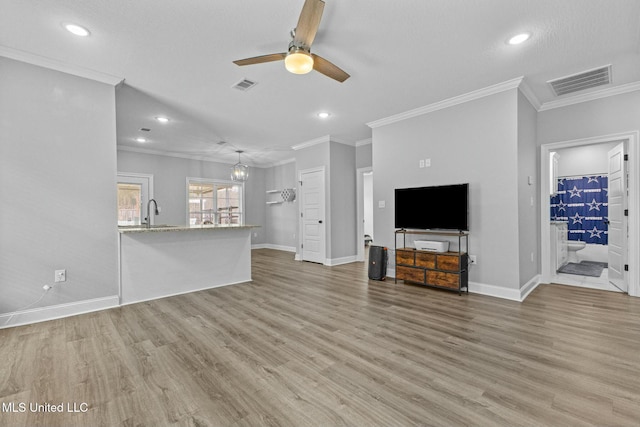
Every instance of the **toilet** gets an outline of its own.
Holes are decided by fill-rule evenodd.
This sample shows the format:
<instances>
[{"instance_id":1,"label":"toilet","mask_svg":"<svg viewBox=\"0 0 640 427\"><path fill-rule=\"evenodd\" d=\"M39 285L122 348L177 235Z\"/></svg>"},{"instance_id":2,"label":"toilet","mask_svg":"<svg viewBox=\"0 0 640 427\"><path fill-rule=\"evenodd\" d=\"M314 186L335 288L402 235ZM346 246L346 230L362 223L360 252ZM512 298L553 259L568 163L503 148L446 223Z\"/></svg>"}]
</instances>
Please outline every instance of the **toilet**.
<instances>
[{"instance_id":1,"label":"toilet","mask_svg":"<svg viewBox=\"0 0 640 427\"><path fill-rule=\"evenodd\" d=\"M573 263L577 263L581 262L579 261L577 256L577 252L585 248L587 244L583 241L568 241L567 245L568 255L568 262Z\"/></svg>"}]
</instances>

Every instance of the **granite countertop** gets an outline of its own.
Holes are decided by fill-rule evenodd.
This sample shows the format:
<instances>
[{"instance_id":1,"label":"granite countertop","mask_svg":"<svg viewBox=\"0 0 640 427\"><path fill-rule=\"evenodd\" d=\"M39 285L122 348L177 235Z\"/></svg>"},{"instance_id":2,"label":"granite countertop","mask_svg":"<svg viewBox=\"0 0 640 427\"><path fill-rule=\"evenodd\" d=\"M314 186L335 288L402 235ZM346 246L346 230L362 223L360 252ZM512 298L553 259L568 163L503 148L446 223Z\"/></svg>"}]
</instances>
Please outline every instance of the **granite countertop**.
<instances>
[{"instance_id":1,"label":"granite countertop","mask_svg":"<svg viewBox=\"0 0 640 427\"><path fill-rule=\"evenodd\" d=\"M173 232L196 231L203 230L210 231L236 229L248 229L261 227L256 225L223 225L217 224L215 225L205 225L183 226L161 225L152 225L149 229L145 226L128 226L118 227L118 232L122 234L154 232Z\"/></svg>"}]
</instances>

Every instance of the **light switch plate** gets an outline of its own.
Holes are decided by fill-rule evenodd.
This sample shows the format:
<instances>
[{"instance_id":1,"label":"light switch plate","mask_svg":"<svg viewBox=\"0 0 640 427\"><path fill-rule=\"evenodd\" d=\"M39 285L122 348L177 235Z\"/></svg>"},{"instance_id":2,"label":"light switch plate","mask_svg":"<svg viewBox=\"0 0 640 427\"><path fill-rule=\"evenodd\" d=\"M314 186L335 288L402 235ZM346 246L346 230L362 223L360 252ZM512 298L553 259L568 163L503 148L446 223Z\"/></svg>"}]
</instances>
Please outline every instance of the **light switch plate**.
<instances>
[{"instance_id":1,"label":"light switch plate","mask_svg":"<svg viewBox=\"0 0 640 427\"><path fill-rule=\"evenodd\" d=\"M385 208L385 206L386 204L384 200L382 200L378 202L378 207L381 208Z\"/></svg>"}]
</instances>

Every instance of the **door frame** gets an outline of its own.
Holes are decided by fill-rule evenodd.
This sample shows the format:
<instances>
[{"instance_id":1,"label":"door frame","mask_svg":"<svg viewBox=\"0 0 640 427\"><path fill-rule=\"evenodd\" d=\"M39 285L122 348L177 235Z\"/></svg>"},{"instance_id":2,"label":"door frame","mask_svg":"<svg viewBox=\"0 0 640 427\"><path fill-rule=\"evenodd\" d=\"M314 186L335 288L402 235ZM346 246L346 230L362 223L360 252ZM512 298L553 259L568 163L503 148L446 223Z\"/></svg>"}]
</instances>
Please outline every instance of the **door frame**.
<instances>
[{"instance_id":1,"label":"door frame","mask_svg":"<svg viewBox=\"0 0 640 427\"><path fill-rule=\"evenodd\" d=\"M145 203L154 198L154 175L152 174L135 173L125 172L117 172L117 177L116 184L123 183L128 183L127 179L134 179L133 183L139 183L135 181L138 181L146 179L147 180L148 194L146 195L147 199L146 201L143 201L143 206L141 210L141 215L144 216L145 212L143 212L145 207ZM151 225L153 225L155 221L155 214L151 219Z\"/></svg>"},{"instance_id":2,"label":"door frame","mask_svg":"<svg viewBox=\"0 0 640 427\"><path fill-rule=\"evenodd\" d=\"M637 194L640 190L640 174L638 170L640 163L639 131L634 131L544 144L541 145L540 170L540 204L541 256L541 281L548 284L551 278L550 241L550 204L549 191L551 183L549 158L550 152L564 148L619 141L627 141L628 159L627 167L628 175L627 190L628 194L627 205L629 212L628 218L627 259L629 270L626 278L628 286L628 295L640 297L640 285L638 281L640 277L640 240L639 236L640 228L640 198Z\"/></svg>"},{"instance_id":3,"label":"door frame","mask_svg":"<svg viewBox=\"0 0 640 427\"><path fill-rule=\"evenodd\" d=\"M321 252L323 256L323 264L327 266L327 255L326 250L328 241L329 223L327 212L327 201L326 174L324 166L300 170L298 172L298 189L299 201L298 205L299 209L299 214L298 218L299 222L298 254L296 256L296 260L304 261L303 247L304 237L303 205L302 188L302 175L307 173L322 172L323 184L323 194L324 198L323 202L323 212L324 218L323 222L324 228L324 238L322 244L322 248Z\"/></svg>"},{"instance_id":4,"label":"door frame","mask_svg":"<svg viewBox=\"0 0 640 427\"><path fill-rule=\"evenodd\" d=\"M356 237L357 247L356 262L364 262L364 210L364 174L374 171L372 167L365 167L356 169L357 175L357 210L356 221L357 221L356 228L357 235Z\"/></svg>"}]
</instances>

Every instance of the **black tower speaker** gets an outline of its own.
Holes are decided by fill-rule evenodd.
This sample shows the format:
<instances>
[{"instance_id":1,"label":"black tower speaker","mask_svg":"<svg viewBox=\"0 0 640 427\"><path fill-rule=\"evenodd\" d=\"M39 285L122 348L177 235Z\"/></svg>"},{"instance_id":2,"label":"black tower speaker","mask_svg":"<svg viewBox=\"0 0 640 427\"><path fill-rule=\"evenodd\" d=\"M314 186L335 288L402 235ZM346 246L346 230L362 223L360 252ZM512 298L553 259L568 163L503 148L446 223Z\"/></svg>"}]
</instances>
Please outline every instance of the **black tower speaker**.
<instances>
[{"instance_id":1,"label":"black tower speaker","mask_svg":"<svg viewBox=\"0 0 640 427\"><path fill-rule=\"evenodd\" d=\"M369 279L374 280L385 280L386 276L387 266L387 248L379 246L370 246L369 251L369 260L368 275Z\"/></svg>"}]
</instances>

